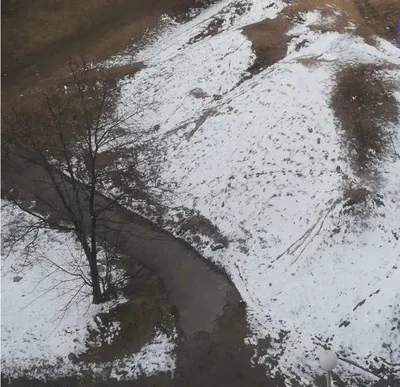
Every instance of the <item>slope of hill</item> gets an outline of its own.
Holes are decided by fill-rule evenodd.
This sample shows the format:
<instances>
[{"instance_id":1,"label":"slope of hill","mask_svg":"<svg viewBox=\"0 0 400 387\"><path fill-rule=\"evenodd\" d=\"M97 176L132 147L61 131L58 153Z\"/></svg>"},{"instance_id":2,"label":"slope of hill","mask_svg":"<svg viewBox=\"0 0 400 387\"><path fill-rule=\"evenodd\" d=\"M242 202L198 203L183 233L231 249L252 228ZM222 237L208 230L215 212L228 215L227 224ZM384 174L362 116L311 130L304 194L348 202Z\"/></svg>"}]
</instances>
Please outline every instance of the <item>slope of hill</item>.
<instances>
[{"instance_id":1,"label":"slope of hill","mask_svg":"<svg viewBox=\"0 0 400 387\"><path fill-rule=\"evenodd\" d=\"M158 132L149 140L152 149L146 155L149 171L155 164L161 169L156 183L163 182L164 202L170 209L162 215L166 226L178 235L194 211L206 218L226 237L227 243L213 246L204 235L193 237L189 230L183 235L207 257L227 271L248 305L249 343L260 345L253 361L265 363L270 372L280 371L308 385L319 372L317 356L322 348L331 347L343 358L337 370L339 377L353 385L373 383L383 377L397 378L399 374L399 319L400 207L399 203L400 185L400 50L392 43L377 36L392 37L396 27L380 19L379 29L374 29L375 18L365 19L372 2L300 2L288 4L280 0L226 0L209 7L182 25L168 18L156 38L113 59L107 64L143 61L146 68L121 83L120 112L139 110L126 128L155 128Z\"/></svg>"}]
</instances>

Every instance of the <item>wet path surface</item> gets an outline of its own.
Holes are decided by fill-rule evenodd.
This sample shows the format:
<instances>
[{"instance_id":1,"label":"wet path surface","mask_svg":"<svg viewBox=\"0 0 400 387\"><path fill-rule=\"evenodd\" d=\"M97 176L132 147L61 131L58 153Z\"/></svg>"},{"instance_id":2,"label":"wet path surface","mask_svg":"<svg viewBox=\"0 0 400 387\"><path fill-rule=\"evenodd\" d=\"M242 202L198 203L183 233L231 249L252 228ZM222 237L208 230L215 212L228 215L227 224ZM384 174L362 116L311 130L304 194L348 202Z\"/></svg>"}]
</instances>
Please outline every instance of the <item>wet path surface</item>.
<instances>
[{"instance_id":1,"label":"wet path surface","mask_svg":"<svg viewBox=\"0 0 400 387\"><path fill-rule=\"evenodd\" d=\"M187 337L198 331L212 332L214 321L222 314L228 295L235 301L240 301L240 296L226 276L215 271L210 264L191 248L183 242L175 238L170 234L159 229L152 223L119 205L112 204L109 210L105 211L99 222L99 234L108 242L117 243L120 253L131 257L150 268L160 277L172 303L179 310L181 330ZM32 194L42 210L54 211L55 205L63 208L45 172L39 167L31 163L27 163L14 154L12 158L12 168L7 168L8 162L4 163L2 179L6 182L6 186L16 186L19 192L27 198ZM99 194L96 199L99 208L107 206L111 201ZM47 203L52 203L50 207Z\"/></svg>"},{"instance_id":2,"label":"wet path surface","mask_svg":"<svg viewBox=\"0 0 400 387\"><path fill-rule=\"evenodd\" d=\"M112 204L100 221L99 234L109 242L118 242L120 252L150 267L162 281L171 302L178 312L180 337L176 378L172 381L162 378L153 385L206 386L269 386L264 371L261 367L252 368L250 364L253 351L244 344L247 331L245 307L238 292L227 276L217 270L189 246L140 216L118 205ZM11 154L2 164L2 179L5 190L15 186L22 198L36 201L41 211L53 209L58 200L45 172L38 166L25 161L15 154ZM98 206L103 206L109 203L109 199L97 194L96 199Z\"/></svg>"}]
</instances>

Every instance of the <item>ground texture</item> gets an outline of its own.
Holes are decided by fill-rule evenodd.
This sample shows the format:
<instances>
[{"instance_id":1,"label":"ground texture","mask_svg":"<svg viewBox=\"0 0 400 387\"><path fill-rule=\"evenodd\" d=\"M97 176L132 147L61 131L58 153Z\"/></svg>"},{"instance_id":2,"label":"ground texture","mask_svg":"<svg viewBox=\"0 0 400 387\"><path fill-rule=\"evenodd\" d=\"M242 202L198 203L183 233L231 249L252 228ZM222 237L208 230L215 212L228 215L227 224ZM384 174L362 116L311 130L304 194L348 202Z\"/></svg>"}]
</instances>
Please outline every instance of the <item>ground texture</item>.
<instances>
[{"instance_id":1,"label":"ground texture","mask_svg":"<svg viewBox=\"0 0 400 387\"><path fill-rule=\"evenodd\" d=\"M159 165L158 183L163 186L162 206L137 207L133 202L126 204L176 235L184 238L223 271L218 271L187 246L126 209L115 208L113 214L127 235L123 252L146 264L161 279L170 303L177 308L179 338L175 380L166 375L136 380L136 385L229 386L275 385L286 386L321 384L317 358L321 348L333 348L342 358L334 377L337 385L370 385L393 386L398 383L399 297L399 158L400 50L395 48L397 1L360 0L236 1L225 0L174 19L166 17L158 25L158 16L166 12L175 15L198 5L187 2L177 3L98 2L93 13L91 3L64 2L62 6L44 0L31 6L22 1L3 2L3 106L7 107L36 100L46 88L64 82L67 58L83 52L91 61L103 61L120 79L119 113L140 108L144 113L127 124L127 128L155 128L158 134L147 139L153 147L146 151L144 173ZM12 157L3 163L3 182L6 188L17 187L23 193L43 199L41 185L31 182L40 172ZM78 385L82 382L73 377L48 384ZM158 26L158 32L138 42L147 28ZM36 383L22 378L14 380L11 385L32 385ZM129 189L129 180L114 188ZM137 238L137 233L149 233L149 239ZM94 381L83 378L83 384L91 385Z\"/></svg>"}]
</instances>

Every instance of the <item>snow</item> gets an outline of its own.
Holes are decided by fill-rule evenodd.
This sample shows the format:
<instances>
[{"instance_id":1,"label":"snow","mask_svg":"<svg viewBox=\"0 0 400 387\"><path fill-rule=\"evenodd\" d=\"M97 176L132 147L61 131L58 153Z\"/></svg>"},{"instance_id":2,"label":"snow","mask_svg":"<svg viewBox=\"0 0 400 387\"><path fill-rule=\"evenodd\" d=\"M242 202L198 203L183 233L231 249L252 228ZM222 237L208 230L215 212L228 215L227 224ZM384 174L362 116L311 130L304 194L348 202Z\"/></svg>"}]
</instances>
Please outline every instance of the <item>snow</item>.
<instances>
[{"instance_id":1,"label":"snow","mask_svg":"<svg viewBox=\"0 0 400 387\"><path fill-rule=\"evenodd\" d=\"M285 4L283 0L261 0L254 2L247 0L240 1L224 0L216 3L199 12L195 10L196 17L186 23L180 24L176 22L165 14L161 19L158 34L150 33L143 40L119 55L116 56L104 62L103 65L108 66L118 66L132 63L132 61L143 61L147 64L150 63L160 63L166 60L173 60L175 55L182 49L188 47L191 40L198 34L205 31L209 23L218 19L222 19L223 23L218 30L227 32L238 31L247 24L255 23L267 18L271 19L277 16L280 11L284 8ZM215 39L213 39L205 39L211 44L217 44L210 41Z\"/></svg>"},{"instance_id":2,"label":"snow","mask_svg":"<svg viewBox=\"0 0 400 387\"><path fill-rule=\"evenodd\" d=\"M159 126L158 137L152 138L154 147L163 153L148 160L149 165L159 162L162 179L176 196L165 198L166 205L181 206L196 210L213 222L231 242L228 248L216 251L204 249L202 254L226 269L248 306L248 318L252 333L248 342L255 344L258 339L269 335L275 339L275 355L279 361L278 369L290 375L299 375L305 383L312 383L314 373L319 371L318 358L321 347L327 343L332 349L365 367L372 364L378 367L384 361L395 363L400 357L398 343L400 338L395 319L399 312L400 244L394 235L399 235L400 207L396 201L400 193L400 159L388 157L379 165L384 177L378 192L385 205L378 208L372 195L360 210L370 216L364 217L344 213L344 173L353 186L377 190L354 175L347 162L336 120L330 106L330 98L337 71L345 65L360 63L376 63L396 70L382 70L383 76L400 83L400 51L381 39L376 47L366 44L363 39L347 33L329 32L323 34L308 27L322 20L315 11L306 16L305 23L293 26L287 57L255 76L249 76L246 70L254 61L251 44L241 32L242 26L267 18L275 18L283 6L280 1L271 9L268 1L253 1L246 12L231 23L224 22L220 33L189 44L190 38L201 32L214 16L229 20L223 11L233 2L224 2L210 8L186 24L174 24L135 56L134 60L144 61L146 68L121 84L121 96L118 108L122 114L139 105L142 115L126 125L133 128ZM338 367L343 376L355 374L357 370L342 362ZM299 63L299 58L314 58L318 60L311 68ZM393 127L395 149L400 149L399 125ZM294 46L303 40L309 42L297 52ZM192 90L202 90L202 98L193 96ZM256 360L268 363L267 357Z\"/></svg>"},{"instance_id":3,"label":"snow","mask_svg":"<svg viewBox=\"0 0 400 387\"><path fill-rule=\"evenodd\" d=\"M98 328L96 321L98 313L105 313L125 299L120 299L100 305L91 304L90 290L86 285L82 287L81 278L72 276L65 272L76 273L87 266L80 248L72 236L51 230L40 230L35 242L36 247L25 254L24 247L35 238L29 237L21 240L10 249L5 246L7 238L15 236L16 227L32 224L33 217L23 212L17 207L3 200L2 205L2 244L1 289L1 333L2 373L8 377L17 377L23 375L51 378L80 374L88 369L101 374L109 367L115 375L125 370L129 370L117 379L132 379L144 374L148 375L160 372L173 372L175 365L174 345L173 338L160 332L137 353L119 360L114 364L73 364L70 354L77 355L86 351L89 333L88 329L94 330ZM108 342L119 333L119 321L111 323Z\"/></svg>"},{"instance_id":4,"label":"snow","mask_svg":"<svg viewBox=\"0 0 400 387\"><path fill-rule=\"evenodd\" d=\"M90 323L90 317L100 311L97 306L91 305L90 299L84 289L78 295L78 299L64 312L65 307L81 285L80 278L70 277L55 266L67 262L72 264L74 258L82 259L82 255L73 239L53 232L41 232L38 240L40 255L35 259L26 259L19 244L8 256L2 256L2 356L3 368L5 372L19 365L25 364L28 368L38 362L51 362L59 356L65 357L71 352L78 352L84 350L85 346L84 342L86 329L86 325ZM23 221L25 217L18 209L3 205L2 212L3 238L7 237L7 224L14 220ZM22 279L15 282L17 276Z\"/></svg>"},{"instance_id":5,"label":"snow","mask_svg":"<svg viewBox=\"0 0 400 387\"><path fill-rule=\"evenodd\" d=\"M159 331L154 338L150 342L143 346L140 352L117 361L113 366L110 377L118 380L125 379L131 380L143 375L149 376L161 372L167 372L174 373L176 359L174 353L175 349L175 345L173 341L177 336L175 331L172 339Z\"/></svg>"}]
</instances>

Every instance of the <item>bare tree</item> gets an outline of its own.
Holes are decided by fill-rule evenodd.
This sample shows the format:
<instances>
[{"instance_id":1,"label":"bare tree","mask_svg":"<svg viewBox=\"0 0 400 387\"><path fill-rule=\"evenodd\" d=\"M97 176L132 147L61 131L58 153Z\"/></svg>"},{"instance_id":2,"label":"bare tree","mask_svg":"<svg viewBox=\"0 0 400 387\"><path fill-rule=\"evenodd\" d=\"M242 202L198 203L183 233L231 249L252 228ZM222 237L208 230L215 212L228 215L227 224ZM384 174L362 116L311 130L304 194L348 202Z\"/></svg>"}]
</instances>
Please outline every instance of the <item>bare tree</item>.
<instances>
[{"instance_id":1,"label":"bare tree","mask_svg":"<svg viewBox=\"0 0 400 387\"><path fill-rule=\"evenodd\" d=\"M36 227L49 227L73 232L83 249L90 270L90 285L92 289L93 303L100 303L107 299L112 277L110 262L108 258L105 276L100 276L98 259L99 245L102 238L99 234L99 223L111 206L125 199L127 192L117 191L110 200L100 200L98 193L110 188L110 175L112 163L121 156L129 160L129 167L131 171L131 187L141 192L145 189L142 177L137 168L140 139L139 133L128 130L124 127L127 120L138 112L120 115L114 109L114 102L118 92L113 78L108 72L92 70L84 62L71 64L71 77L68 83L50 93L44 95L43 100L36 109L18 109L3 117L3 122L7 135L2 144L7 144L7 157L12 159L11 163L19 158L41 170L35 177L39 187L48 187L35 196L34 200L41 200L42 210L37 211L22 204L17 195L9 195L14 202L37 219Z\"/></svg>"}]
</instances>

